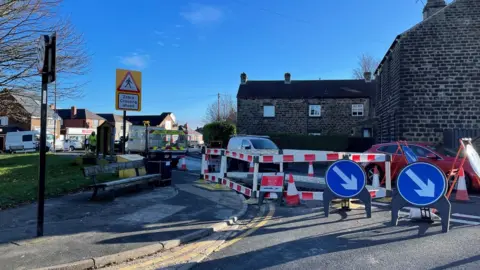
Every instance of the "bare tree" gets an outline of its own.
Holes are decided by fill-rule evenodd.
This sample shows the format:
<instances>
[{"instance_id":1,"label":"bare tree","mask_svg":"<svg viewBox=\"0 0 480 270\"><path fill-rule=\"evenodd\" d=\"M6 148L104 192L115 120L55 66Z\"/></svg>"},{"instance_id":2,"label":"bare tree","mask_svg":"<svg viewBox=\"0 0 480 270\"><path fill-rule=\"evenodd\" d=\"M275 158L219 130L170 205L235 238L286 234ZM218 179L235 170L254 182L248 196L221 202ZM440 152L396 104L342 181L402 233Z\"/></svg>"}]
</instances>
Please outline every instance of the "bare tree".
<instances>
[{"instance_id":1,"label":"bare tree","mask_svg":"<svg viewBox=\"0 0 480 270\"><path fill-rule=\"evenodd\" d=\"M362 54L359 58L358 67L353 70L353 75L354 79L364 79L364 73L366 72L370 72L373 78L373 73L374 73L379 63L379 61L372 56L368 54Z\"/></svg>"},{"instance_id":2,"label":"bare tree","mask_svg":"<svg viewBox=\"0 0 480 270\"><path fill-rule=\"evenodd\" d=\"M237 117L236 105L234 101L230 95L224 94L225 95L220 95L220 99L213 102L207 107L206 114L204 118L204 123L209 123L217 121L225 121L236 124L236 115Z\"/></svg>"},{"instance_id":3,"label":"bare tree","mask_svg":"<svg viewBox=\"0 0 480 270\"><path fill-rule=\"evenodd\" d=\"M58 99L75 98L82 96L82 87L86 82L80 82L75 77L84 75L87 71L89 56L85 49L83 36L77 33L69 20L60 18L56 12L62 0L0 0L0 90L7 89L12 93L32 96L40 93L40 76L36 68L37 54L36 48L40 34L50 34L56 31L57 37L57 53L56 64L57 78L56 93ZM50 98L54 91L50 91Z\"/></svg>"}]
</instances>

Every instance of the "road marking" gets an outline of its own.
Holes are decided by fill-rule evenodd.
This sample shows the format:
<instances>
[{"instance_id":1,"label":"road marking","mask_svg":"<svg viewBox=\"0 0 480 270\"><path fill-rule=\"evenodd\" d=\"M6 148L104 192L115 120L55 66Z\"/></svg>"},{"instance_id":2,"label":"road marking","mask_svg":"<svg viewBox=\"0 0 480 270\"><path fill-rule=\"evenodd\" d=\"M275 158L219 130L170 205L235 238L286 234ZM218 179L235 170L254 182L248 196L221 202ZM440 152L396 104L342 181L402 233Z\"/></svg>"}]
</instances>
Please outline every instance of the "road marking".
<instances>
[{"instance_id":1,"label":"road marking","mask_svg":"<svg viewBox=\"0 0 480 270\"><path fill-rule=\"evenodd\" d=\"M274 204L269 204L269 211L266 216L256 216L248 226L246 227L251 229L227 242L222 246L226 239L232 235L235 231L227 232L223 240L221 235L218 239L212 240L203 240L201 239L196 242L188 244L171 254L165 255L157 258L124 267L117 269L125 270L144 269L172 263L188 260L190 258L195 258L201 255L208 254L207 256L201 256L200 261L206 258L209 254L236 243L242 239L253 233L268 222L272 218L275 211ZM218 246L214 244L219 242ZM205 251L211 252L206 254Z\"/></svg>"},{"instance_id":2,"label":"road marking","mask_svg":"<svg viewBox=\"0 0 480 270\"><path fill-rule=\"evenodd\" d=\"M450 217L450 221L453 222L464 224L471 225L480 225L480 222L476 222L472 221L462 220L451 218Z\"/></svg>"},{"instance_id":3,"label":"road marking","mask_svg":"<svg viewBox=\"0 0 480 270\"><path fill-rule=\"evenodd\" d=\"M214 251L218 251L236 243L237 242L252 234L267 223L273 216L275 211L275 207L274 204L270 204L269 207L269 211L263 220L254 225L251 229L227 242L227 243L221 246L217 249Z\"/></svg>"},{"instance_id":4,"label":"road marking","mask_svg":"<svg viewBox=\"0 0 480 270\"><path fill-rule=\"evenodd\" d=\"M452 215L452 216L461 217L473 219L480 219L480 216L469 215L463 214L455 213L453 214Z\"/></svg>"},{"instance_id":5,"label":"road marking","mask_svg":"<svg viewBox=\"0 0 480 270\"><path fill-rule=\"evenodd\" d=\"M372 202L372 205L389 206L391 204L388 203L374 202Z\"/></svg>"}]
</instances>

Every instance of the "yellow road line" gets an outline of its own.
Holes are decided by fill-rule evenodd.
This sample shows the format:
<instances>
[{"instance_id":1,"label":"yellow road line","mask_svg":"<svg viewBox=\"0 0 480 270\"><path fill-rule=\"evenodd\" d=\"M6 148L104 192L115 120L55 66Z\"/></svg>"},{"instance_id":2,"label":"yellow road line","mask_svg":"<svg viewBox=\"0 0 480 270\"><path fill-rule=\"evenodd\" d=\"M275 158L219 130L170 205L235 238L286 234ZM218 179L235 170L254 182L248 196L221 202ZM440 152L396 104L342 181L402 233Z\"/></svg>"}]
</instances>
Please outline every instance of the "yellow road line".
<instances>
[{"instance_id":1,"label":"yellow road line","mask_svg":"<svg viewBox=\"0 0 480 270\"><path fill-rule=\"evenodd\" d=\"M142 263L127 266L119 269L123 270L144 269L144 268L157 266L159 264L163 264L167 261L175 260L180 259L185 259L187 253L189 257L195 257L199 255L199 253L195 251L202 247L210 245L218 240L202 241L186 245L185 247L171 254L154 259L149 260ZM272 218L275 211L275 207L272 203L269 207L269 211L267 215L260 221L261 217L255 217L252 221L252 228L240 235L227 242L226 244L215 247L214 252L229 246L241 240L250 235L263 226ZM208 251L213 248L207 248ZM256 220L260 220L257 223Z\"/></svg>"},{"instance_id":2,"label":"yellow road line","mask_svg":"<svg viewBox=\"0 0 480 270\"><path fill-rule=\"evenodd\" d=\"M234 244L239 241L252 234L267 223L273 216L275 211L275 207L274 204L270 204L268 213L263 220L259 222L250 229L244 233L237 237L229 241L225 244L219 247L216 251L220 250Z\"/></svg>"}]
</instances>

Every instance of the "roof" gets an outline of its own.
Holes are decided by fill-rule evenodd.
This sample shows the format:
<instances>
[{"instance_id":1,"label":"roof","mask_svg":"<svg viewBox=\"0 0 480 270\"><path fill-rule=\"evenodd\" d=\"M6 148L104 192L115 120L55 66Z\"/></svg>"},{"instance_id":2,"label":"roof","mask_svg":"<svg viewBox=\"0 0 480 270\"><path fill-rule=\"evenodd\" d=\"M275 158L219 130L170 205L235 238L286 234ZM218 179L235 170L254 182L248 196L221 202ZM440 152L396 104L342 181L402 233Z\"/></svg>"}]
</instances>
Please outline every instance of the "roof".
<instances>
[{"instance_id":1,"label":"roof","mask_svg":"<svg viewBox=\"0 0 480 270\"><path fill-rule=\"evenodd\" d=\"M110 122L123 122L123 116L111 113L99 113L97 115L103 118L107 121Z\"/></svg>"},{"instance_id":2,"label":"roof","mask_svg":"<svg viewBox=\"0 0 480 270\"><path fill-rule=\"evenodd\" d=\"M75 118L73 119L85 119L102 120L106 120L106 119L86 109L77 109L77 114ZM57 112L59 116L63 119L71 119L71 109L57 109Z\"/></svg>"},{"instance_id":3,"label":"roof","mask_svg":"<svg viewBox=\"0 0 480 270\"><path fill-rule=\"evenodd\" d=\"M393 51L396 46L401 40L404 37L409 33L413 31L414 31L439 14L444 12L451 7L455 5L458 1L459 0L454 0L453 2L449 4L445 7L439 10L434 14L418 23L412 27L403 32L398 35L397 35L392 44L389 48L382 60L379 64L377 68L374 73L375 76L377 76L386 60L388 59L389 54Z\"/></svg>"},{"instance_id":4,"label":"roof","mask_svg":"<svg viewBox=\"0 0 480 270\"><path fill-rule=\"evenodd\" d=\"M258 98L269 99L267 98L290 99L319 98L347 98L374 97L376 87L374 82L366 82L363 80L292 80L290 84L286 84L284 80L268 81L247 81L246 84L241 84L238 91L237 98L241 99Z\"/></svg>"},{"instance_id":5,"label":"roof","mask_svg":"<svg viewBox=\"0 0 480 270\"><path fill-rule=\"evenodd\" d=\"M135 115L129 116L127 115L126 119L132 123L132 125L143 125L143 121L150 121L150 125L152 126L156 126L160 125L171 112L163 112L162 114L158 115Z\"/></svg>"},{"instance_id":6,"label":"roof","mask_svg":"<svg viewBox=\"0 0 480 270\"><path fill-rule=\"evenodd\" d=\"M34 117L40 117L41 107L41 97L35 94L26 92L24 93L15 92L15 94L11 94L20 105L30 114ZM54 113L52 109L47 106L47 113L48 117L52 117Z\"/></svg>"}]
</instances>

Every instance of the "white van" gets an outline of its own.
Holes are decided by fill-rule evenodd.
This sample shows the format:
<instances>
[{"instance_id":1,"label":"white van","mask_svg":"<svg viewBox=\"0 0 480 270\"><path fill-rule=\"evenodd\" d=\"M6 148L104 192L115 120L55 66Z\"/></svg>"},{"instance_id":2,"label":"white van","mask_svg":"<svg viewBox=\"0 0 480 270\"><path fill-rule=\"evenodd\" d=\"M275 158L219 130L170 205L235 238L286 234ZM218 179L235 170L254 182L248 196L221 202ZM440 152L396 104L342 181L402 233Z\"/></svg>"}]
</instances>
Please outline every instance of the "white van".
<instances>
[{"instance_id":1,"label":"white van","mask_svg":"<svg viewBox=\"0 0 480 270\"><path fill-rule=\"evenodd\" d=\"M19 131L15 132L8 132L6 135L5 150L12 153L19 152L33 152L37 151L39 145L39 141L40 133L37 131Z\"/></svg>"}]
</instances>

